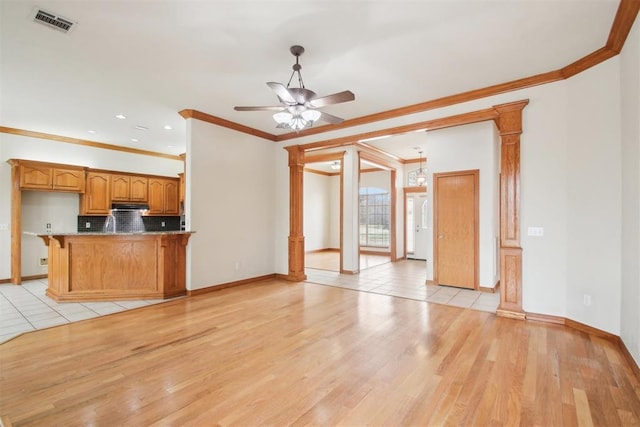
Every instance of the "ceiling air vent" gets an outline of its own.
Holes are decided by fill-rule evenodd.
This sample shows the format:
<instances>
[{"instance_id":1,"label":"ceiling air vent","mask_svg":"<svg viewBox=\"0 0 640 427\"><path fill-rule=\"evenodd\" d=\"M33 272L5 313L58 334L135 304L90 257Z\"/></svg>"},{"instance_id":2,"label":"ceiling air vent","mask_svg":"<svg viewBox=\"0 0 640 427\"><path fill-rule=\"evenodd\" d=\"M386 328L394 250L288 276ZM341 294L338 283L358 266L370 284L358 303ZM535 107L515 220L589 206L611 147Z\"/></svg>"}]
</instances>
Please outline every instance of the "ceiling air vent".
<instances>
[{"instance_id":1,"label":"ceiling air vent","mask_svg":"<svg viewBox=\"0 0 640 427\"><path fill-rule=\"evenodd\" d=\"M34 21L40 23L49 27L63 32L68 33L74 29L77 23L68 19L44 10L36 8L34 12Z\"/></svg>"}]
</instances>

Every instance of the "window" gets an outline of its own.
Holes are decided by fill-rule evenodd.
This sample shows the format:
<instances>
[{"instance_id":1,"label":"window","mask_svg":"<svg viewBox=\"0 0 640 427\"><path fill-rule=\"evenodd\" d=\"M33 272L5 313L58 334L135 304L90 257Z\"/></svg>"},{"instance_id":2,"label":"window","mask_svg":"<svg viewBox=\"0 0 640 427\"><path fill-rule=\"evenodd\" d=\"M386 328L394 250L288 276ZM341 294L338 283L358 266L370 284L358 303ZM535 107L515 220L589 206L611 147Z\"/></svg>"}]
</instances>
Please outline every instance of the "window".
<instances>
[{"instance_id":1,"label":"window","mask_svg":"<svg viewBox=\"0 0 640 427\"><path fill-rule=\"evenodd\" d=\"M359 237L360 245L365 246L388 247L389 243L390 209L390 199L389 194L386 190L370 187L365 188L360 188L359 205Z\"/></svg>"}]
</instances>

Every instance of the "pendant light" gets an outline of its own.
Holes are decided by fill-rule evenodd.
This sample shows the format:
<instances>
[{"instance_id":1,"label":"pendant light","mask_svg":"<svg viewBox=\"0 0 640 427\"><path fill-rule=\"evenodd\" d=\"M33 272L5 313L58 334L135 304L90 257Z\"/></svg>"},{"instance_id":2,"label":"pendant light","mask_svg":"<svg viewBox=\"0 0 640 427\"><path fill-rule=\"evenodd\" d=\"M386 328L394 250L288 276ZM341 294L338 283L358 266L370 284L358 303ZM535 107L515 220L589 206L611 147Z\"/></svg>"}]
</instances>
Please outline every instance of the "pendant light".
<instances>
[{"instance_id":1,"label":"pendant light","mask_svg":"<svg viewBox=\"0 0 640 427\"><path fill-rule=\"evenodd\" d=\"M426 186L427 180L426 169L423 169L422 162L422 151L419 151L420 161L420 168L416 176L416 181L418 186Z\"/></svg>"}]
</instances>

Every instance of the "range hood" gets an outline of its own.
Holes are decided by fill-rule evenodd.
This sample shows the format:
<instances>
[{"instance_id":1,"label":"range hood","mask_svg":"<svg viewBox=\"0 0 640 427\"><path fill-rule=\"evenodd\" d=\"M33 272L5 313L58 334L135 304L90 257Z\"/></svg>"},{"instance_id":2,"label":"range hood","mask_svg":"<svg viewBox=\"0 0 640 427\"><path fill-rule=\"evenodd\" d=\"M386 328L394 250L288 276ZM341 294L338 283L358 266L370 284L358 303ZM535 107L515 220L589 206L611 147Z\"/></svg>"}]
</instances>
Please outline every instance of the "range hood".
<instances>
[{"instance_id":1,"label":"range hood","mask_svg":"<svg viewBox=\"0 0 640 427\"><path fill-rule=\"evenodd\" d=\"M111 209L117 211L129 211L148 210L150 206L146 203L121 202L123 203L112 203Z\"/></svg>"}]
</instances>

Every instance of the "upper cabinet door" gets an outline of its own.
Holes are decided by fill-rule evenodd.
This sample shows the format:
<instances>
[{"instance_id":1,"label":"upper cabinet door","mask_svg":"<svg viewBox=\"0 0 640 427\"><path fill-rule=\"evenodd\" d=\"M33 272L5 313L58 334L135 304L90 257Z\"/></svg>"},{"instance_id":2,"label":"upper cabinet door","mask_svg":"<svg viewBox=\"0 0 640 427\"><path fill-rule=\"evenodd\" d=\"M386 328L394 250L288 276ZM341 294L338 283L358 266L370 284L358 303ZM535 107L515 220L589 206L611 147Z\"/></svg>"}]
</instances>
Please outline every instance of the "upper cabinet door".
<instances>
[{"instance_id":1,"label":"upper cabinet door","mask_svg":"<svg viewBox=\"0 0 640 427\"><path fill-rule=\"evenodd\" d=\"M83 214L108 214L111 208L110 179L110 175L105 173L98 173L91 172L87 173L86 186L86 191L83 200Z\"/></svg>"},{"instance_id":2,"label":"upper cabinet door","mask_svg":"<svg viewBox=\"0 0 640 427\"><path fill-rule=\"evenodd\" d=\"M59 191L78 192L83 193L85 190L85 174L84 170L65 169L59 168L53 168L52 187L54 191Z\"/></svg>"},{"instance_id":3,"label":"upper cabinet door","mask_svg":"<svg viewBox=\"0 0 640 427\"><path fill-rule=\"evenodd\" d=\"M148 200L148 178L144 177L131 176L130 179L130 201L147 202Z\"/></svg>"},{"instance_id":4,"label":"upper cabinet door","mask_svg":"<svg viewBox=\"0 0 640 427\"><path fill-rule=\"evenodd\" d=\"M52 178L53 168L47 166L22 164L20 167L20 189L51 190L52 188Z\"/></svg>"},{"instance_id":5,"label":"upper cabinet door","mask_svg":"<svg viewBox=\"0 0 640 427\"><path fill-rule=\"evenodd\" d=\"M148 185L148 197L149 207L148 214L164 214L164 180L156 178L150 178Z\"/></svg>"},{"instance_id":6,"label":"upper cabinet door","mask_svg":"<svg viewBox=\"0 0 640 427\"><path fill-rule=\"evenodd\" d=\"M111 197L113 201L129 201L130 195L130 177L126 175L111 175Z\"/></svg>"},{"instance_id":7,"label":"upper cabinet door","mask_svg":"<svg viewBox=\"0 0 640 427\"><path fill-rule=\"evenodd\" d=\"M167 180L165 183L164 195L165 199L164 208L164 213L170 215L179 215L179 180Z\"/></svg>"}]
</instances>

